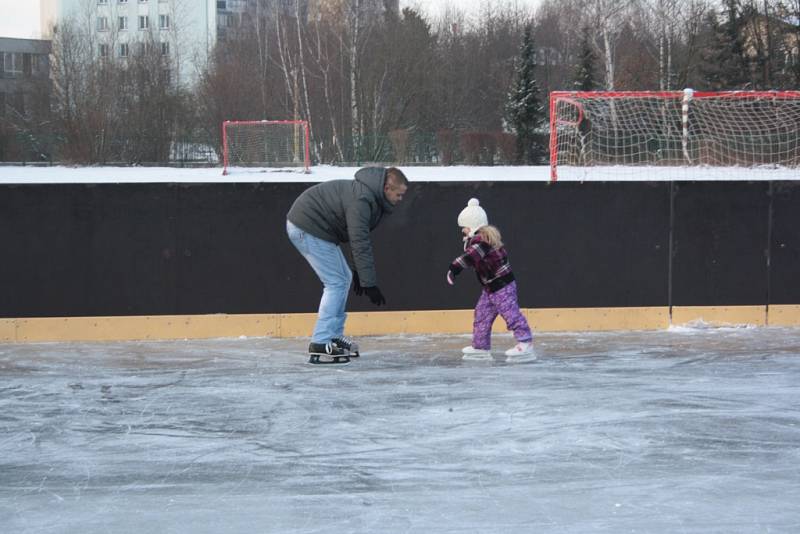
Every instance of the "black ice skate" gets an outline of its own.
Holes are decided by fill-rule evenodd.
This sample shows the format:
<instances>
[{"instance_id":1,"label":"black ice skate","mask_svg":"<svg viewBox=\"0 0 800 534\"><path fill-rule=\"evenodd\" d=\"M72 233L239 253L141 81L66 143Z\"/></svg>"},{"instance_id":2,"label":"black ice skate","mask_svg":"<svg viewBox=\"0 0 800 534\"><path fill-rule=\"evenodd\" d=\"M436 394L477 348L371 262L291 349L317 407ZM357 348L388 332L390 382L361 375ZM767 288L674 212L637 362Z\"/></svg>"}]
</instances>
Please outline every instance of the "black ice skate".
<instances>
[{"instance_id":1,"label":"black ice skate","mask_svg":"<svg viewBox=\"0 0 800 534\"><path fill-rule=\"evenodd\" d=\"M314 364L344 364L350 362L350 356L348 352L337 346L333 342L323 343L315 343L311 342L309 346L309 363Z\"/></svg>"},{"instance_id":2,"label":"black ice skate","mask_svg":"<svg viewBox=\"0 0 800 534\"><path fill-rule=\"evenodd\" d=\"M350 357L360 357L358 344L351 338L342 336L340 337L334 337L331 341L336 347L340 348L349 353Z\"/></svg>"}]
</instances>

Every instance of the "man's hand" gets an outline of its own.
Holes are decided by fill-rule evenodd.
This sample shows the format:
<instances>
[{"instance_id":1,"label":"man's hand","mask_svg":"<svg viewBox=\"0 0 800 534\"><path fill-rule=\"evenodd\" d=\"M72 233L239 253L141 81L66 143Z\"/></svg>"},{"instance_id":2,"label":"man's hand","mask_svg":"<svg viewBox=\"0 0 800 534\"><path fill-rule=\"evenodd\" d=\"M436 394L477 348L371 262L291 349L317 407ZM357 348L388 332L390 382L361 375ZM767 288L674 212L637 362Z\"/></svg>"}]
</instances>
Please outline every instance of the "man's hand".
<instances>
[{"instance_id":1,"label":"man's hand","mask_svg":"<svg viewBox=\"0 0 800 534\"><path fill-rule=\"evenodd\" d=\"M368 297L372 303L378 306L382 305L386 303L386 301L380 290L376 285L371 287L363 287L363 291Z\"/></svg>"},{"instance_id":2,"label":"man's hand","mask_svg":"<svg viewBox=\"0 0 800 534\"><path fill-rule=\"evenodd\" d=\"M353 275L353 290L356 295L360 296L364 293L364 289L361 285L359 276L357 270L353 269L352 271Z\"/></svg>"}]
</instances>

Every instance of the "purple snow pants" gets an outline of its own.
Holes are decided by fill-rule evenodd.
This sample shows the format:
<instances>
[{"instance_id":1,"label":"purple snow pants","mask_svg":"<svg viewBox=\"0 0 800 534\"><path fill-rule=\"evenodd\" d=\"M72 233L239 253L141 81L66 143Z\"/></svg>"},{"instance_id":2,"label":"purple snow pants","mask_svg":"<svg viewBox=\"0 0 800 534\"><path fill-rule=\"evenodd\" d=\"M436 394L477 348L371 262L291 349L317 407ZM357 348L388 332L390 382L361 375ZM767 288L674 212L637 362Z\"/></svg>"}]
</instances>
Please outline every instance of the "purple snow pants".
<instances>
[{"instance_id":1,"label":"purple snow pants","mask_svg":"<svg viewBox=\"0 0 800 534\"><path fill-rule=\"evenodd\" d=\"M487 350L491 349L491 335L492 325L498 314L506 321L508 330L512 331L516 340L520 342L530 342L532 338L532 333L527 321L521 312L518 303L516 282L511 282L510 284L493 293L484 288L476 306L474 316L472 346L477 349Z\"/></svg>"}]
</instances>

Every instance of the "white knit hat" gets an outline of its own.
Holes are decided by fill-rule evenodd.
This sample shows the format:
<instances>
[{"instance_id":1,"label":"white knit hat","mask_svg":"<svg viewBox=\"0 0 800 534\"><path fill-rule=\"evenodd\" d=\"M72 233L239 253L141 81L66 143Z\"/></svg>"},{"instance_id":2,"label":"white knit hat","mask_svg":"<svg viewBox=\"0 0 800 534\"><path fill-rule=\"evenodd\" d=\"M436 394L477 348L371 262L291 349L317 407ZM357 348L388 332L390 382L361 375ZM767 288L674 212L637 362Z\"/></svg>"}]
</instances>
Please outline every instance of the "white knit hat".
<instances>
[{"instance_id":1,"label":"white knit hat","mask_svg":"<svg viewBox=\"0 0 800 534\"><path fill-rule=\"evenodd\" d=\"M462 210L459 215L457 220L459 227L466 227L470 229L470 235L474 235L475 233L480 227L488 225L488 218L486 212L480 207L478 198L473 198L468 201L467 207Z\"/></svg>"}]
</instances>

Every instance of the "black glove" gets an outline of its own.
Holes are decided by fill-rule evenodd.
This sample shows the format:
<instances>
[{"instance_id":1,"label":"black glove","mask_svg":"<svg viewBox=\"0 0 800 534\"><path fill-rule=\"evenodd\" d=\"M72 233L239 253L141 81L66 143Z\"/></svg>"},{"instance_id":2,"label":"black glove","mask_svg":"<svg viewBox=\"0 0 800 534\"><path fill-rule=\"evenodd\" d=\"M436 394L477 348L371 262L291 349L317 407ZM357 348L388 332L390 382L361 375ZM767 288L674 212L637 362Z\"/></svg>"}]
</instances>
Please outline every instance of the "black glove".
<instances>
[{"instance_id":1,"label":"black glove","mask_svg":"<svg viewBox=\"0 0 800 534\"><path fill-rule=\"evenodd\" d=\"M353 290L356 295L360 296L364 293L364 289L361 285L358 273L355 269L352 270L353 276Z\"/></svg>"},{"instance_id":2,"label":"black glove","mask_svg":"<svg viewBox=\"0 0 800 534\"><path fill-rule=\"evenodd\" d=\"M363 287L363 291L369 298L372 303L378 306L382 305L386 303L386 301L380 290L376 285L371 287Z\"/></svg>"}]
</instances>

